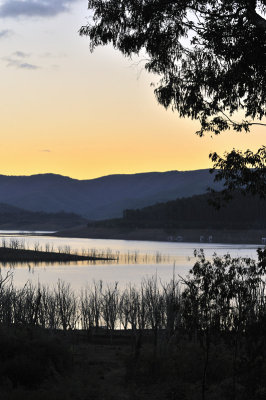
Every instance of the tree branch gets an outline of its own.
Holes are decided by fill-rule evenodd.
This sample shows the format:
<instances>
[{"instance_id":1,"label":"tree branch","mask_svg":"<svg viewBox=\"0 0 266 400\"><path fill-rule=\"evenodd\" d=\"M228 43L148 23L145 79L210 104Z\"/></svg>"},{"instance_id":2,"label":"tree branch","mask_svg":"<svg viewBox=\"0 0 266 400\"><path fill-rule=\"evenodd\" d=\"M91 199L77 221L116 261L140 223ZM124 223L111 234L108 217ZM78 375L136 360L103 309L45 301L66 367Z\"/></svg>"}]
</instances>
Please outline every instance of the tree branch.
<instances>
[{"instance_id":1,"label":"tree branch","mask_svg":"<svg viewBox=\"0 0 266 400\"><path fill-rule=\"evenodd\" d=\"M266 126L266 123L254 123L250 122L249 125L255 125Z\"/></svg>"},{"instance_id":2,"label":"tree branch","mask_svg":"<svg viewBox=\"0 0 266 400\"><path fill-rule=\"evenodd\" d=\"M256 7L257 1L251 0L247 12L247 16L250 22L254 24L255 26L261 30L265 31L266 29L266 20L260 15L256 12Z\"/></svg>"},{"instance_id":3,"label":"tree branch","mask_svg":"<svg viewBox=\"0 0 266 400\"><path fill-rule=\"evenodd\" d=\"M265 31L266 29L266 20L254 11L248 11L249 20L258 28L261 30Z\"/></svg>"}]
</instances>

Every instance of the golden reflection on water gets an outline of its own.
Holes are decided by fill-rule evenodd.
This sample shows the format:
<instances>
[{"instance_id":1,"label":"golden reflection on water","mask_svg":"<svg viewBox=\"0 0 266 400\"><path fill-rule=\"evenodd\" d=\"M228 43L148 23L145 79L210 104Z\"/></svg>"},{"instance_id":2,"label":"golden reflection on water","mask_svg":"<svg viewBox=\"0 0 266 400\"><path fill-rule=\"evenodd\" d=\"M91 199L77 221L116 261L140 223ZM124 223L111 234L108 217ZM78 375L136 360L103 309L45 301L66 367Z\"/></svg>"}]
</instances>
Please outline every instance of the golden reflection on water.
<instances>
[{"instance_id":1,"label":"golden reflection on water","mask_svg":"<svg viewBox=\"0 0 266 400\"><path fill-rule=\"evenodd\" d=\"M28 281L53 286L60 279L70 283L73 288L78 291L87 284L99 280L107 283L119 282L120 287L128 284L139 285L142 279L155 274L163 281L169 281L175 272L176 275L186 276L195 261L193 254L195 249L200 247L204 249L207 258L211 258L214 253L221 255L229 253L234 257L240 256L256 258L257 245L234 245L186 243L110 240L65 238L31 235L24 236L0 234L0 245L3 240L18 240L21 246L27 249L36 249L44 251L66 251L74 254L89 255L97 257L107 256L108 260L55 262L4 263L2 270L12 269L14 278L14 284L21 287Z\"/></svg>"}]
</instances>

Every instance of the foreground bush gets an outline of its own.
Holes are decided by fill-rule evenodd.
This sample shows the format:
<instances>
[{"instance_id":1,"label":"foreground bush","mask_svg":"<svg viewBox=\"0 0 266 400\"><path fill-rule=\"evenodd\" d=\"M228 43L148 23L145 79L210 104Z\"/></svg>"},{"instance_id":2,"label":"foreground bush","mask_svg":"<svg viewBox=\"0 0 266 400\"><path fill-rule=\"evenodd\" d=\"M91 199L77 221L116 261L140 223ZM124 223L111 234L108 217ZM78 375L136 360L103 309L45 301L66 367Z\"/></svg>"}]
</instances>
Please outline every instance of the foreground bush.
<instances>
[{"instance_id":1,"label":"foreground bush","mask_svg":"<svg viewBox=\"0 0 266 400\"><path fill-rule=\"evenodd\" d=\"M11 275L0 278L0 318L1 330L0 365L1 387L10 387L16 390L26 388L31 390L47 381L51 382L70 371L72 354L66 341L58 339L65 333L73 332L73 337L79 338L78 329L87 332L89 341L110 339L108 343L116 343L120 336L130 344L129 356L125 357L125 380L137 390L143 385L161 385L161 398L199 400L228 400L264 400L266 392L266 301L265 290L266 250L258 250L258 262L247 258L232 258L228 255L207 260L202 251L195 253L196 261L188 276L177 280L175 275L169 283L162 283L156 276L142 281L140 289L130 286L120 291L117 283L104 287L102 282L96 282L90 287L83 288L80 297L72 290L70 285L59 280L56 287L34 286L29 283L21 289L14 288ZM81 370L89 370L92 377L94 372L87 359ZM84 380L84 387L88 387L87 376ZM112 394L107 390L109 400ZM81 394L80 398L87 398Z\"/></svg>"},{"instance_id":2,"label":"foreground bush","mask_svg":"<svg viewBox=\"0 0 266 400\"><path fill-rule=\"evenodd\" d=\"M22 327L14 327L7 329L2 328L0 331L0 383L2 387L15 388L22 387L30 389L36 388L45 381L56 379L58 376L67 374L71 369L71 353L67 345L61 341L59 337L49 335L48 332L39 329L29 330Z\"/></svg>"}]
</instances>

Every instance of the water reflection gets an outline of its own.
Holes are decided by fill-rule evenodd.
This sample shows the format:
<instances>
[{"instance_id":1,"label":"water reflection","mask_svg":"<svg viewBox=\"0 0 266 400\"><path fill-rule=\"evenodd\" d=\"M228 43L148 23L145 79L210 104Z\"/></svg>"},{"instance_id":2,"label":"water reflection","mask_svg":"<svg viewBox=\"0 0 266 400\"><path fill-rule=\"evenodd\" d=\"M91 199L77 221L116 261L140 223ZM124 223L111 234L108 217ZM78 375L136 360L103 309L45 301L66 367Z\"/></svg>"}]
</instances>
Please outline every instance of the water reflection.
<instances>
[{"instance_id":1,"label":"water reflection","mask_svg":"<svg viewBox=\"0 0 266 400\"><path fill-rule=\"evenodd\" d=\"M31 235L13 235L0 233L0 240L22 240L25 248L32 249L36 248L44 250L51 249L68 249L79 254L108 254L116 257L115 260L86 261L57 263L53 262L6 264L3 269L7 270L11 267L14 275L14 284L21 287L29 280L36 284L40 283L50 285L55 285L59 278L70 283L74 289L78 290L94 280L102 280L107 283L119 282L120 288L130 282L138 286L143 278L157 274L163 282L170 281L174 268L176 274L185 276L195 261L193 254L195 248L203 248L207 257L210 258L215 253L221 256L229 252L232 257L247 257L256 258L257 245L229 245L210 243L206 244L192 243L133 241L94 239L58 238L49 236Z\"/></svg>"}]
</instances>

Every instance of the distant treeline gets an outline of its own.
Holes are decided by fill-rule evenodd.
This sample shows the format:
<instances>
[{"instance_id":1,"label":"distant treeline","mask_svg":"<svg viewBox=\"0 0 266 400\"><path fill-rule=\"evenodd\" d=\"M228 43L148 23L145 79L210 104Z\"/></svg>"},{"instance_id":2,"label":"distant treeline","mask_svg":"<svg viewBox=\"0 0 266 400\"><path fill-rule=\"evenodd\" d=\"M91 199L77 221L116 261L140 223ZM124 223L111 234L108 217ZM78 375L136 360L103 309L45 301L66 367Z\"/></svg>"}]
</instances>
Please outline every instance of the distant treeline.
<instances>
[{"instance_id":1,"label":"distant treeline","mask_svg":"<svg viewBox=\"0 0 266 400\"><path fill-rule=\"evenodd\" d=\"M211 229L261 229L266 227L266 201L254 196L242 196L236 193L231 201L219 209L214 208L210 203L210 194L198 195L188 198L184 198L157 204L140 209L130 209L124 210L122 219L118 219L108 220L95 223L96 226L115 227L123 227L132 229L141 228L186 229L194 229L198 228Z\"/></svg>"},{"instance_id":2,"label":"distant treeline","mask_svg":"<svg viewBox=\"0 0 266 400\"><path fill-rule=\"evenodd\" d=\"M70 228L74 226L83 225L87 222L84 218L78 215L73 213L61 212L55 213L37 212L33 212L16 207L12 206L2 203L0 203L0 229L11 229L40 230L40 229L47 230L53 230Z\"/></svg>"}]
</instances>

